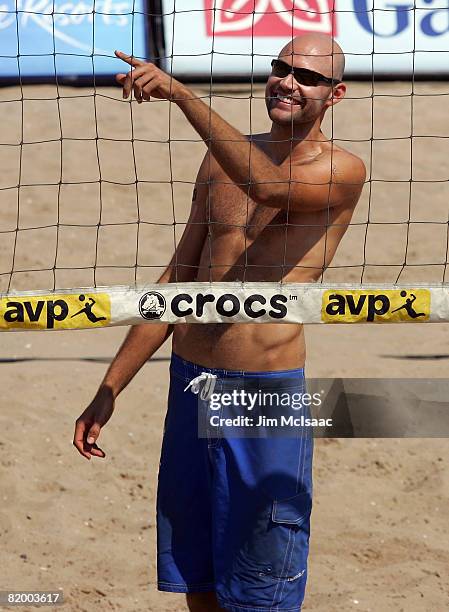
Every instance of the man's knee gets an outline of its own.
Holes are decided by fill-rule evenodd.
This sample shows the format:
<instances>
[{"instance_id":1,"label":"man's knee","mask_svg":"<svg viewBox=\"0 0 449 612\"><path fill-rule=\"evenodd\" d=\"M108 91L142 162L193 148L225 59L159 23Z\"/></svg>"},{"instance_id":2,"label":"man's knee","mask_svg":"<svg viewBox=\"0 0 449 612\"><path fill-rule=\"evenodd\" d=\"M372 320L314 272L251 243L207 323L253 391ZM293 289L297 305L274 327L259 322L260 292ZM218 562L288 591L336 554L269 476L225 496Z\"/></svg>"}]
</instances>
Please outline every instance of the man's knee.
<instances>
[{"instance_id":1,"label":"man's knee","mask_svg":"<svg viewBox=\"0 0 449 612\"><path fill-rule=\"evenodd\" d=\"M191 593L187 594L187 602L188 608L190 612L219 612L223 610L218 604L215 593L213 592L208 592L206 593Z\"/></svg>"}]
</instances>

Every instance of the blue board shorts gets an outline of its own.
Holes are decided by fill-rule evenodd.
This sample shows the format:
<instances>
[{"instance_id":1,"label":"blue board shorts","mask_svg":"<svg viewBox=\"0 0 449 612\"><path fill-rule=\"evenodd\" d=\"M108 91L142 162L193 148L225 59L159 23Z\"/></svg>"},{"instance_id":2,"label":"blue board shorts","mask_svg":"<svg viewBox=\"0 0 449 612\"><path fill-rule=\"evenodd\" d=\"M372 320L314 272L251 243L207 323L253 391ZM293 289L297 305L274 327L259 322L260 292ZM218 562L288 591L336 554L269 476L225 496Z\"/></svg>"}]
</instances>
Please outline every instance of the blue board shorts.
<instances>
[{"instance_id":1,"label":"blue board shorts","mask_svg":"<svg viewBox=\"0 0 449 612\"><path fill-rule=\"evenodd\" d=\"M170 386L159 473L157 504L158 590L183 593L215 592L221 607L232 612L297 611L301 609L306 585L312 496L312 471L313 437L310 427L296 427L296 435L287 437L198 437L198 396L185 389L193 379L205 372L217 376L218 384L232 384L232 379L247 381L252 388L272 389L280 392L305 391L304 369L268 372L241 372L206 368L172 355L170 370Z\"/></svg>"}]
</instances>

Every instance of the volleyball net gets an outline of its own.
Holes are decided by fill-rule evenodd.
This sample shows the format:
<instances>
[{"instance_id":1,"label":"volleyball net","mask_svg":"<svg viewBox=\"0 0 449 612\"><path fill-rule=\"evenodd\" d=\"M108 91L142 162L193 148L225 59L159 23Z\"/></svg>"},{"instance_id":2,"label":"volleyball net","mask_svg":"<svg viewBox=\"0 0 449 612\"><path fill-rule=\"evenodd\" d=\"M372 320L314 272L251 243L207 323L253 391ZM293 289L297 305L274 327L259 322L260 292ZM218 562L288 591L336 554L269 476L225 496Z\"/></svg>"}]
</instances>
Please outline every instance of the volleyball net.
<instances>
[{"instance_id":1,"label":"volleyball net","mask_svg":"<svg viewBox=\"0 0 449 612\"><path fill-rule=\"evenodd\" d=\"M267 131L263 74L270 73L270 60L291 37L304 30L324 31L352 15L370 24L370 45L347 49L342 41L349 64L371 66L371 72L364 81L349 82L346 100L329 110L322 130L332 142L361 156L367 168L367 177L359 203L331 264L322 266L314 283L252 282L250 271L244 270L236 282L213 282L213 266L208 265L208 282L156 284L177 248L187 220L196 173L206 149L204 143L173 102L153 99L139 106L121 98L121 90L96 84L96 61L107 57L117 72L126 72L110 50L97 49L95 31L99 19L127 19L130 45L124 51L134 54L133 36L135 19L146 13L115 2L75 7L55 0L46 4L7 2L0 7L0 28L14 27L18 45L0 56L0 65L17 65L17 82L0 89L1 132L0 137L0 330L91 328L147 322L192 323L295 322L299 323L422 322L449 321L449 294L447 276L449 241L449 133L444 121L449 85L442 81L429 82L416 79L423 53L434 58L435 67L447 53L423 47L416 34L421 27L438 29L440 17L428 2L394 13L397 28L407 19L411 48L379 48L375 24L388 9L381 3L326 2L220 1L159 3L158 15L165 24L165 51L156 61L182 82L187 65L203 80L191 89L244 134ZM59 83L58 63L65 54L59 50L63 22L75 18L91 23L92 43L90 50L79 50L76 55L85 59L92 71L91 83L81 89ZM55 70L52 85L27 84L21 73L22 62L41 61L44 56ZM34 55L23 25L29 20L44 23L52 46ZM396 54L407 77L395 82L378 80L379 61L384 75ZM259 46L275 26L279 31L270 54ZM202 18L204 34L202 42L188 24ZM217 65L226 77L239 76L238 81L215 78ZM185 53L186 28L192 49ZM209 65L209 78L204 82L205 65ZM285 261L274 261L272 266L285 267ZM244 33L246 48L240 48Z\"/></svg>"}]
</instances>

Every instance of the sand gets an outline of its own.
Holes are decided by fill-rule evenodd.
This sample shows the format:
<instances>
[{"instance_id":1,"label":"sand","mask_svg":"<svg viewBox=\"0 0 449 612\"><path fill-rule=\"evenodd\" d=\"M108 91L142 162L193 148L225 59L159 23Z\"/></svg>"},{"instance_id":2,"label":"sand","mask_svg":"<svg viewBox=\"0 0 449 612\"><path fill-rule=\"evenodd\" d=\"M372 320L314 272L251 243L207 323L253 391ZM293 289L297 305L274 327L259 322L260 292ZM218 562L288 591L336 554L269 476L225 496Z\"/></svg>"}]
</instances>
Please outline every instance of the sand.
<instances>
[{"instance_id":1,"label":"sand","mask_svg":"<svg viewBox=\"0 0 449 612\"><path fill-rule=\"evenodd\" d=\"M3 392L0 415L0 471L2 504L0 510L0 589L63 589L67 610L184 611L183 597L155 591L155 488L167 389L168 344L145 366L119 398L116 412L100 437L108 458L88 463L72 447L74 421L88 403L127 329L120 328L87 331L1 334L0 375ZM133 107L132 116L118 89L87 89L60 88L59 109L54 86L29 86L1 88L0 188L21 184L19 226L14 263L12 257L17 219L17 189L1 190L0 247L0 290L83 286L154 281L169 259L174 243L173 209L181 231L186 218L195 172L205 148L178 111L162 101ZM304 611L434 612L447 608L449 552L447 543L448 501L447 439L317 439L314 471L315 491L310 560L310 576ZM406 261L400 280L407 282L439 282L445 278L449 140L446 103L447 83L416 83L412 99L410 83L376 83L374 103L370 83L351 83L347 100L336 108L333 121L327 120L327 133L364 158L371 171L353 222L325 279L330 281L371 281L393 282ZM310 377L443 378L447 375L449 325L351 326L309 326L306 331L308 353L307 372ZM247 86L222 84L216 90L222 97L214 98L214 107L241 130L263 130L266 125L261 86L256 86L250 115ZM136 270L136 171L141 225ZM24 142L36 142L19 147L23 111ZM6 274L12 270L44 269L48 271ZM369 224L364 265L363 250L368 212ZM209 88L201 85L194 90L206 96ZM405 260L406 230L410 230ZM94 115L97 111L98 143Z\"/></svg>"}]
</instances>

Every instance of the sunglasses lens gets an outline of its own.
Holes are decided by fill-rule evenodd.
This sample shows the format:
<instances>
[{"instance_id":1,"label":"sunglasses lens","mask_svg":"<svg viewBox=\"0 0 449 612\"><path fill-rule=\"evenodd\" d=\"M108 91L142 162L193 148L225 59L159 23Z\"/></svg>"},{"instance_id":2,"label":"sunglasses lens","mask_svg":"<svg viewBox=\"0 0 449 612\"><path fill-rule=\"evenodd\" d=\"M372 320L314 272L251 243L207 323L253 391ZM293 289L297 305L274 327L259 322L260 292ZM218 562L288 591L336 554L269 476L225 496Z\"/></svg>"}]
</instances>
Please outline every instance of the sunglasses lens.
<instances>
[{"instance_id":1,"label":"sunglasses lens","mask_svg":"<svg viewBox=\"0 0 449 612\"><path fill-rule=\"evenodd\" d=\"M285 63L279 60L273 60L272 65L272 71L274 75L279 77L282 78L286 77L289 73L290 71L290 67Z\"/></svg>"},{"instance_id":2,"label":"sunglasses lens","mask_svg":"<svg viewBox=\"0 0 449 612\"><path fill-rule=\"evenodd\" d=\"M321 81L326 82L330 82L330 80L319 73L303 68L297 68L293 67L279 59L274 59L271 64L272 68L272 74L279 78L284 78L292 72L294 77L297 82L305 86L315 87L319 85Z\"/></svg>"},{"instance_id":3,"label":"sunglasses lens","mask_svg":"<svg viewBox=\"0 0 449 612\"><path fill-rule=\"evenodd\" d=\"M299 69L294 72L295 79L301 84L307 86L318 86L319 77L315 74L313 72L309 72L304 70Z\"/></svg>"}]
</instances>

